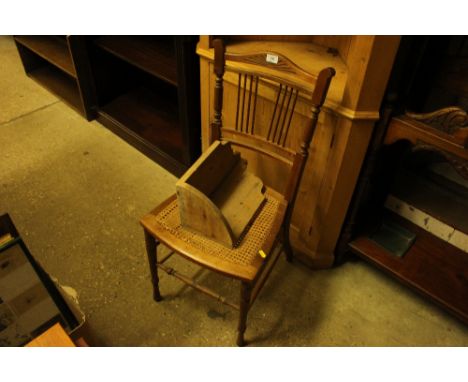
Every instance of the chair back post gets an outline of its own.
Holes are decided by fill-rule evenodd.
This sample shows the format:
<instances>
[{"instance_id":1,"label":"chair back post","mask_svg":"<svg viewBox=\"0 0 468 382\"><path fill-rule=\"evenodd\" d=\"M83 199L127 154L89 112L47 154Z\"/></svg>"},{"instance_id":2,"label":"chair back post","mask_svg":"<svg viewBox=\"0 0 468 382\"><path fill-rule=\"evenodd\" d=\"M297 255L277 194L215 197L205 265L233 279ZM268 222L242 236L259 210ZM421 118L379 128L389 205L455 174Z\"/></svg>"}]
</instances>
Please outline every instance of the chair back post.
<instances>
[{"instance_id":1,"label":"chair back post","mask_svg":"<svg viewBox=\"0 0 468 382\"><path fill-rule=\"evenodd\" d=\"M295 199L296 199L298 186L301 180L308 155L310 144L314 134L318 120L318 116L325 99L332 79L335 74L335 70L332 68L325 68L318 75L315 88L312 97L312 102L311 109L312 115L310 121L304 131L300 145L300 149L296 154L291 171L291 175L285 191L285 198L291 206L294 205Z\"/></svg>"},{"instance_id":2,"label":"chair back post","mask_svg":"<svg viewBox=\"0 0 468 382\"><path fill-rule=\"evenodd\" d=\"M288 205L283 226L285 243L289 248L289 229L293 211L298 192L300 182L302 178L309 150L310 144L314 134L318 120L318 116L325 99L332 79L336 72L333 68L325 68L319 73L314 91L312 97L312 104L311 108L312 114L311 120L305 129L301 143L299 152L296 153L291 171L291 173L284 196L288 203Z\"/></svg>"},{"instance_id":3,"label":"chair back post","mask_svg":"<svg viewBox=\"0 0 468 382\"><path fill-rule=\"evenodd\" d=\"M225 68L225 48L223 40L219 39L214 39L213 44L215 53L214 56L214 70L216 77L215 83L214 100L214 120L211 125L211 132L209 140L210 144L219 139L221 135L222 117L223 95L223 79Z\"/></svg>"}]
</instances>

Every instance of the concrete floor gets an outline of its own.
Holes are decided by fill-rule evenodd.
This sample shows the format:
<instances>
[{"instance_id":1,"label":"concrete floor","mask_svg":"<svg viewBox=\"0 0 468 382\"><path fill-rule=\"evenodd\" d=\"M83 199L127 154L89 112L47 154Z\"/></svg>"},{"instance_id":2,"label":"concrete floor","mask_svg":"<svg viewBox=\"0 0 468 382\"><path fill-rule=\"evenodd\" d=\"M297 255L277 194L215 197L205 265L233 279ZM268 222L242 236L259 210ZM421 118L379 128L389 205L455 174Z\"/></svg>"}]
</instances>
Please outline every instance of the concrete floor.
<instances>
[{"instance_id":1,"label":"concrete floor","mask_svg":"<svg viewBox=\"0 0 468 382\"><path fill-rule=\"evenodd\" d=\"M78 292L80 307L85 312L93 344L111 346L230 346L234 344L237 321L236 312L184 286L169 276L161 275L161 290L166 299L157 305L152 299L142 231L138 223L139 218L173 192L176 178L96 122L88 122L25 75L11 37L0 37L0 213L9 212L32 253L61 284L71 286ZM468 327L366 263L353 260L336 269L313 271L297 263L290 265L282 257L250 313L246 338L254 346L468 346ZM220 286L218 275L198 274L196 268L181 265L188 272L196 273L199 280L209 285ZM223 288L226 293L237 297L237 285L231 284Z\"/></svg>"}]
</instances>

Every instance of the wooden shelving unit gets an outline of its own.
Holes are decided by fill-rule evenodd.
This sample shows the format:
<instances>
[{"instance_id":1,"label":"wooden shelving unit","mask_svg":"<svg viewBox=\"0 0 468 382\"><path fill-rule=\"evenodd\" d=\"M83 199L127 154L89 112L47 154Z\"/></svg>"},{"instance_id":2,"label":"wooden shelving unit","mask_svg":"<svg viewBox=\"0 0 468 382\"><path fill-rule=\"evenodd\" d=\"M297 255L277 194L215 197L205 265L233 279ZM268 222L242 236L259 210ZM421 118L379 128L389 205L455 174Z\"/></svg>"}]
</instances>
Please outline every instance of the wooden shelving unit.
<instances>
[{"instance_id":1,"label":"wooden shelving unit","mask_svg":"<svg viewBox=\"0 0 468 382\"><path fill-rule=\"evenodd\" d=\"M197 36L15 36L15 40L26 74L58 97L89 120L96 118L105 126L176 175L181 175L201 154L200 119L200 83L199 62L196 53Z\"/></svg>"},{"instance_id":2,"label":"wooden shelving unit","mask_svg":"<svg viewBox=\"0 0 468 382\"><path fill-rule=\"evenodd\" d=\"M89 69L87 66L87 61L82 57L75 59L72 52L79 53L83 56L86 56L80 37L68 36L15 36L15 40L26 74L53 93L79 113L89 120L93 118L93 111L91 106L94 102L89 87L91 81L89 77Z\"/></svg>"},{"instance_id":3,"label":"wooden shelving unit","mask_svg":"<svg viewBox=\"0 0 468 382\"><path fill-rule=\"evenodd\" d=\"M94 75L96 79L97 119L108 128L167 169L177 175L181 175L195 160L201 152L199 102L199 71L195 51L196 38L191 37L175 36L101 36L90 39L91 61Z\"/></svg>"},{"instance_id":4,"label":"wooden shelving unit","mask_svg":"<svg viewBox=\"0 0 468 382\"><path fill-rule=\"evenodd\" d=\"M385 271L416 291L429 298L454 314L468 324L468 289L466 285L468 278L468 256L461 250L438 238L398 215L388 212L385 218L390 218L404 228L416 234L416 240L407 253L401 258L391 254L365 235L360 235L348 244L354 253Z\"/></svg>"}]
</instances>

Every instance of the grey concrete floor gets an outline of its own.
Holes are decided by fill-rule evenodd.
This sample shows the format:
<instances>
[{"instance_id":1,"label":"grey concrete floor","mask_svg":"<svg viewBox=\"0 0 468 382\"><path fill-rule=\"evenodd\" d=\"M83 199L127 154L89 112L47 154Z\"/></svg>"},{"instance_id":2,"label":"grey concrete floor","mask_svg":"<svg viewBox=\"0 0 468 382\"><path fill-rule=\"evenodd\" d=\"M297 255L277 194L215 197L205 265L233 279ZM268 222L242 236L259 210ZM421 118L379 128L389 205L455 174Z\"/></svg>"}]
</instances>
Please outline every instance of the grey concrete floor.
<instances>
[{"instance_id":1,"label":"grey concrete floor","mask_svg":"<svg viewBox=\"0 0 468 382\"><path fill-rule=\"evenodd\" d=\"M161 275L161 291L166 298L157 305L152 299L142 231L138 223L139 218L173 192L176 178L96 122L88 122L25 75L11 37L0 37L0 213L9 213L32 253L49 273L63 285L72 286L78 293L80 306L86 315L92 344L109 346L230 346L234 344L237 321L236 312L184 286L169 276ZM468 346L468 327L363 261L351 261L335 269L314 271L296 263L290 265L282 257L249 315L246 339L254 346ZM218 276L199 272L193 265L177 264L184 270L196 275L199 280L237 298L237 285L231 283L223 287Z\"/></svg>"}]
</instances>

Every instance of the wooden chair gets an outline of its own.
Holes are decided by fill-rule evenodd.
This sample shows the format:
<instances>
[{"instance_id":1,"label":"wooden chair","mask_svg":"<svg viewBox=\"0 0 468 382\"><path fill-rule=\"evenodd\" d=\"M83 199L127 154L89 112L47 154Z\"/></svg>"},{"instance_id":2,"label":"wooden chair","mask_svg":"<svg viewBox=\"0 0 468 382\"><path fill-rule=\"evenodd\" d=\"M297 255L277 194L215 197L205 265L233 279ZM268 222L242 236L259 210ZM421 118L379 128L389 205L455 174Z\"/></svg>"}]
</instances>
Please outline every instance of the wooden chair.
<instances>
[{"instance_id":1,"label":"wooden chair","mask_svg":"<svg viewBox=\"0 0 468 382\"><path fill-rule=\"evenodd\" d=\"M292 252L289 242L289 227L294 203L320 110L324 102L331 80L335 73L334 68L324 68L317 77L305 72L285 57L277 53L235 54L226 53L222 40L213 40L215 53L214 68L216 79L214 94L214 119L211 125L210 140L228 141L235 147L253 151L274 161L278 161L287 166L289 174L282 193L267 187L265 202L240 242L232 249L181 227L176 194L172 196L140 220L145 232L146 246L153 286L154 301L162 300L159 289L158 267L198 290L240 311L238 328L237 345L244 346L247 314L278 258L282 247L286 253L288 261L292 261ZM163 263L174 253L212 271L240 281L240 304L233 303ZM301 127L303 136L298 151L287 147L288 137L293 128L291 122L298 96L310 99L311 108L310 118L307 125ZM223 79L225 71L234 73L237 84L236 122L234 127L224 127L222 123L223 95ZM260 97L258 89L263 85L276 93L275 102L268 126L260 128L256 123L256 107ZM157 249L160 242L173 251L163 259L157 259Z\"/></svg>"}]
</instances>

